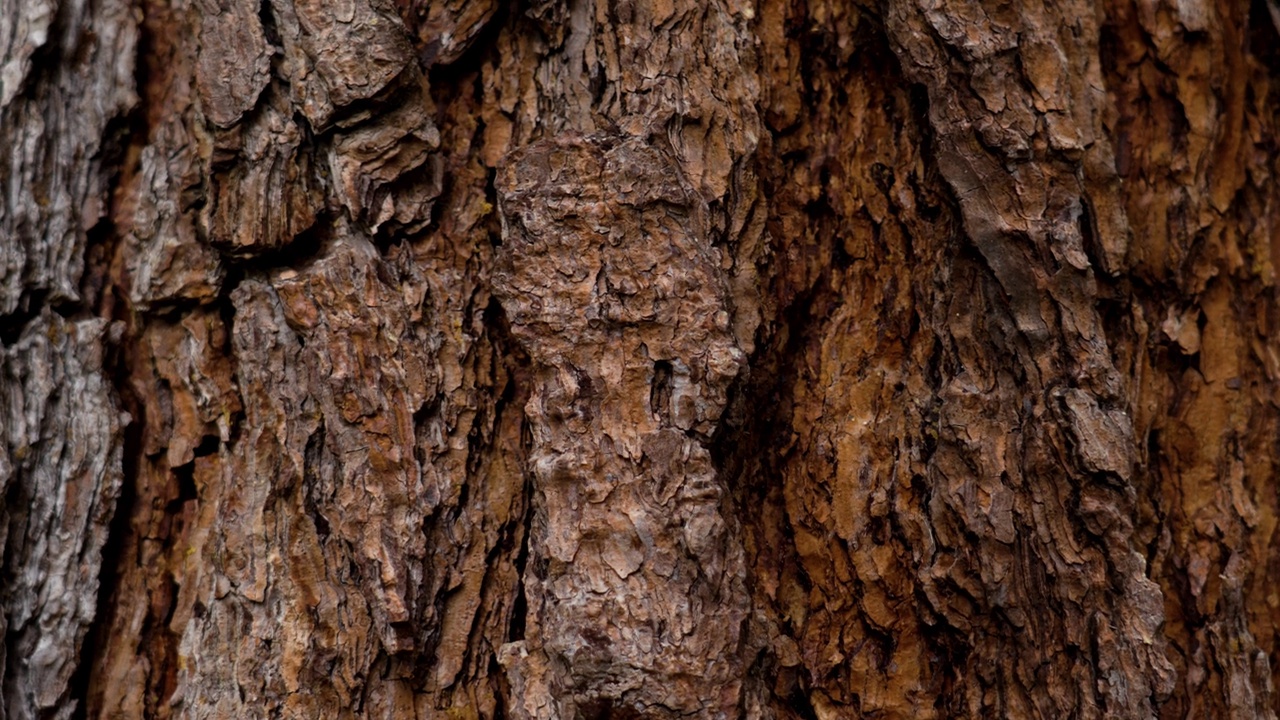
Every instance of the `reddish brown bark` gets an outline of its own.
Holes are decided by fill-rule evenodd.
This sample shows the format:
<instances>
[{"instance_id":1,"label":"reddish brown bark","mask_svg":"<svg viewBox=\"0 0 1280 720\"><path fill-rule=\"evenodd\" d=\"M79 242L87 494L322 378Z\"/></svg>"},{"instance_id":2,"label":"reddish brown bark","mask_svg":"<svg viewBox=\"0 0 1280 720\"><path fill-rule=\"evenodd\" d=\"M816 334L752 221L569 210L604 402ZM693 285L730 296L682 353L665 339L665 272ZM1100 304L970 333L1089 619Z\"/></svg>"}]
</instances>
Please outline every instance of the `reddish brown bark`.
<instances>
[{"instance_id":1,"label":"reddish brown bark","mask_svg":"<svg viewBox=\"0 0 1280 720\"><path fill-rule=\"evenodd\" d=\"M1279 623L1276 454L1280 396L1276 93L1280 39L1271 4L883 0L420 2L416 0L170 0L0 3L0 137L8 148L0 213L0 487L4 487L3 717L771 717L1274 717Z\"/></svg>"}]
</instances>

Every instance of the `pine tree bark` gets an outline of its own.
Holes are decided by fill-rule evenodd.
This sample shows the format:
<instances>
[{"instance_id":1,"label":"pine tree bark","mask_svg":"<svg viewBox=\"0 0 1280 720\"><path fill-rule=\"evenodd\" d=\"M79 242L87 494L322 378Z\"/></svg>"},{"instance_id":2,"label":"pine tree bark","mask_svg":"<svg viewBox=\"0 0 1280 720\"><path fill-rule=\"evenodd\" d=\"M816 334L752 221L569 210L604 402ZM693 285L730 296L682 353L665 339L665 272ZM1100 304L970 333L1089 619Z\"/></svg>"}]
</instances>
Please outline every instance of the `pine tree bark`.
<instances>
[{"instance_id":1,"label":"pine tree bark","mask_svg":"<svg viewBox=\"0 0 1280 720\"><path fill-rule=\"evenodd\" d=\"M984 0L444 0L0 0L0 406L0 632L0 718L763 718L1275 718L1280 655L1279 336L1280 6L1190 0L1011 2Z\"/></svg>"}]
</instances>

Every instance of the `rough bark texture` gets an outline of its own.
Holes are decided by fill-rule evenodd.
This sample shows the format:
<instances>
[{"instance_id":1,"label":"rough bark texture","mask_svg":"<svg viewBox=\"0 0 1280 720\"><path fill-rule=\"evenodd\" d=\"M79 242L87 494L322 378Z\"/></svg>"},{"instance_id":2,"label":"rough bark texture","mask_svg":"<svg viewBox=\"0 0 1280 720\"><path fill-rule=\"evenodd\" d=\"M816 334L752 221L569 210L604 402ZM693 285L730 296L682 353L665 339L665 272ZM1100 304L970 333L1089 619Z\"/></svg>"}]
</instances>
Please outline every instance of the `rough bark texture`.
<instances>
[{"instance_id":1,"label":"rough bark texture","mask_svg":"<svg viewBox=\"0 0 1280 720\"><path fill-rule=\"evenodd\" d=\"M598 136L563 136L511 153L497 184L505 229L493 282L512 329L533 361L533 390L525 410L533 443L529 455L536 501L530 539L530 567L522 583L528 608L526 639L501 647L499 658L510 674L514 717L556 718L608 714L615 708L638 708L653 716L733 715L740 704L743 667L741 631L748 612L742 547L721 512L726 498L707 446L725 407L727 389L746 361L731 332L728 286L706 228L707 208L670 159L641 139Z\"/></svg>"},{"instance_id":2,"label":"rough bark texture","mask_svg":"<svg viewBox=\"0 0 1280 720\"><path fill-rule=\"evenodd\" d=\"M19 339L0 356L0 401L7 420L0 452L0 476L6 500L2 509L5 568L0 598L4 608L5 647L3 651L5 718L70 718L75 707L74 694L83 641L95 617L102 552L122 477L122 425L129 419L118 412L103 366L104 320L93 319L71 322L47 311L31 321Z\"/></svg>"},{"instance_id":3,"label":"rough bark texture","mask_svg":"<svg viewBox=\"0 0 1280 720\"><path fill-rule=\"evenodd\" d=\"M1011 2L988 0L341 0L0 0L0 463L0 718L615 718L1276 717L1280 650L1280 338L1280 184L1280 6L1194 0Z\"/></svg>"}]
</instances>

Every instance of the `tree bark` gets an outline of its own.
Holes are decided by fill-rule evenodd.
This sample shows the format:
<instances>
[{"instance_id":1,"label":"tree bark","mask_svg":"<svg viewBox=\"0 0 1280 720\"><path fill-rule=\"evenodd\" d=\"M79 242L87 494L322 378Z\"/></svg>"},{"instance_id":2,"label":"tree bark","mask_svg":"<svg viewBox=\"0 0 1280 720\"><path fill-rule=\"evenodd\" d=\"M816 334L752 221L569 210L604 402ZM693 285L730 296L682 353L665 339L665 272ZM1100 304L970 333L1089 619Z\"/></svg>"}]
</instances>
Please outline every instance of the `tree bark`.
<instances>
[{"instance_id":1,"label":"tree bark","mask_svg":"<svg viewBox=\"0 0 1280 720\"><path fill-rule=\"evenodd\" d=\"M73 718L795 718L1275 718L1280 657L1280 475L1280 297L1280 5L1180 0L998 3L991 0L342 0L0 0L0 377L1 719Z\"/></svg>"}]
</instances>

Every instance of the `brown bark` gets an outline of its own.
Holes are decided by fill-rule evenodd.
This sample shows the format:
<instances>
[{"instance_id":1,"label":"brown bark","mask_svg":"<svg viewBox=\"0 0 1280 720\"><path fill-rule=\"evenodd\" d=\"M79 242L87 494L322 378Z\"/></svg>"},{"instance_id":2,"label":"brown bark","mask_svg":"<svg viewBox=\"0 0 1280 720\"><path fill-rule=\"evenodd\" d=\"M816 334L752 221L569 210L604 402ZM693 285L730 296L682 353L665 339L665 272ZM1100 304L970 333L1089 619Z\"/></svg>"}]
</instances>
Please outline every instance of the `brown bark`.
<instances>
[{"instance_id":1,"label":"brown bark","mask_svg":"<svg viewBox=\"0 0 1280 720\"><path fill-rule=\"evenodd\" d=\"M1280 12L1267 0L1252 3L773 0L395 0L0 1L0 298L0 473L3 562L0 717L187 718L269 717L576 718L1275 717L1280 631L1277 446L1280 419L1278 107Z\"/></svg>"}]
</instances>

